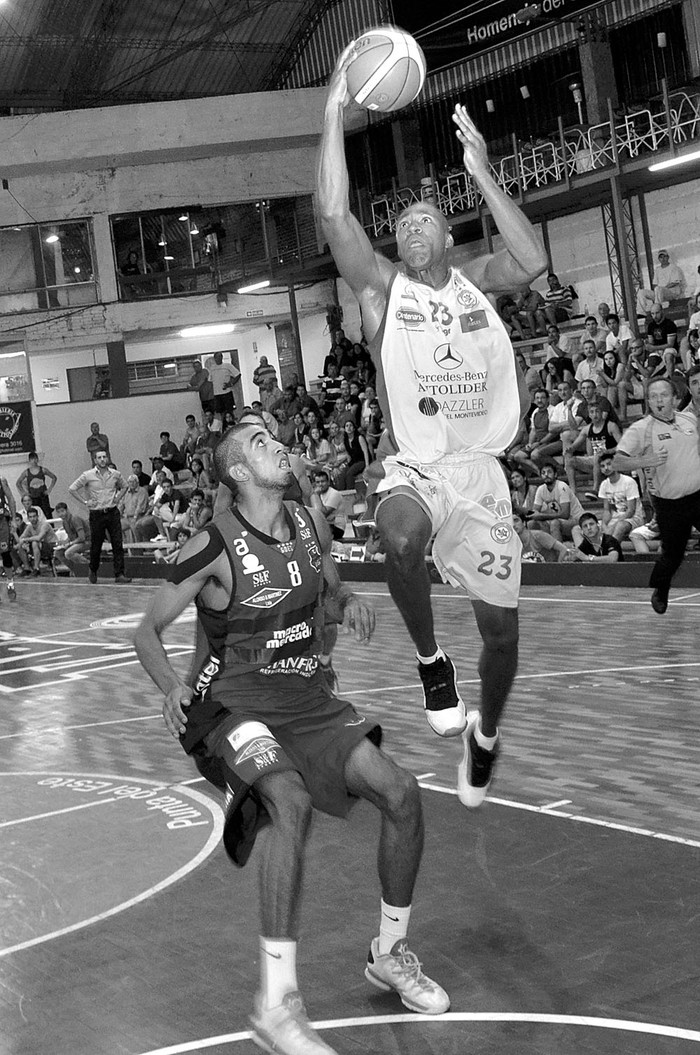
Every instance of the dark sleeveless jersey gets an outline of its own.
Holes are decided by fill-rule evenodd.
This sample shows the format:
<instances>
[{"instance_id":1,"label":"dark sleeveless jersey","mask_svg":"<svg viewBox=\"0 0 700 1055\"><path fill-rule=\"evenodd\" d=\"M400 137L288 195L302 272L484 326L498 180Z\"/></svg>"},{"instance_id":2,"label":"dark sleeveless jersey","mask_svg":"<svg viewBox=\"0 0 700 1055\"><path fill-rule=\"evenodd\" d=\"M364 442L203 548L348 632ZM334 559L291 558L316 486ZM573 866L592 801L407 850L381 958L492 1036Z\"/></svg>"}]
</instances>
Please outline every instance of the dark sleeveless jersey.
<instances>
[{"instance_id":1,"label":"dark sleeveless jersey","mask_svg":"<svg viewBox=\"0 0 700 1055\"><path fill-rule=\"evenodd\" d=\"M8 498L2 483L0 483L0 517L11 519L12 516Z\"/></svg>"},{"instance_id":2,"label":"dark sleeveless jersey","mask_svg":"<svg viewBox=\"0 0 700 1055\"><path fill-rule=\"evenodd\" d=\"M599 431L595 431L592 424L588 426L588 438L591 443L592 450L594 454L613 449L617 447L617 442L609 430L609 423L605 419Z\"/></svg>"},{"instance_id":3,"label":"dark sleeveless jersey","mask_svg":"<svg viewBox=\"0 0 700 1055\"><path fill-rule=\"evenodd\" d=\"M296 675L307 679L316 672L318 651L314 633L316 612L322 583L321 554L318 538L310 513L298 503L284 503L291 539L287 542L279 542L260 533L246 521L235 508L225 512L204 529L220 533L232 569L233 585L231 600L227 609L220 611L208 608L198 599L196 607L210 647L208 667L216 667L216 672L207 679L218 682L217 691L247 675L270 677Z\"/></svg>"}]
</instances>

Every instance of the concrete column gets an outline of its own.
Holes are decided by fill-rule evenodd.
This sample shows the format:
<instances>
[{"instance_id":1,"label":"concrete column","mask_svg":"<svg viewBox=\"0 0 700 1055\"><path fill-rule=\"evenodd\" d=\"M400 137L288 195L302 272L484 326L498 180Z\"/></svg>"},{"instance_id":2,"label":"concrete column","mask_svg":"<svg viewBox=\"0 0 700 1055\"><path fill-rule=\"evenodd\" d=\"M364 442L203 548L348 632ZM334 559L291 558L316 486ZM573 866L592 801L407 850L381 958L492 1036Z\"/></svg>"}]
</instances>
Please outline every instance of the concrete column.
<instances>
[{"instance_id":1,"label":"concrete column","mask_svg":"<svg viewBox=\"0 0 700 1055\"><path fill-rule=\"evenodd\" d=\"M618 107L619 101L613 65L611 48L602 28L589 16L587 20L587 31L586 40L579 45L579 52L586 109L587 124L595 125L608 121L608 110L607 99L610 98L613 109Z\"/></svg>"}]
</instances>

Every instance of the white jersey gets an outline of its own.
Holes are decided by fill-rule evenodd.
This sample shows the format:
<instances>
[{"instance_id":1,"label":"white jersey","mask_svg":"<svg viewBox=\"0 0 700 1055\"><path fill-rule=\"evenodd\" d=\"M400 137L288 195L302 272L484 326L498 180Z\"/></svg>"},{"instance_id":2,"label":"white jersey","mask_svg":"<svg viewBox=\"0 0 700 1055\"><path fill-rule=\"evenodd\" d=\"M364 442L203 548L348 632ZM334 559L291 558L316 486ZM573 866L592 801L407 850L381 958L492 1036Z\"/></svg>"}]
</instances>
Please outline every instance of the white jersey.
<instances>
[{"instance_id":1,"label":"white jersey","mask_svg":"<svg viewBox=\"0 0 700 1055\"><path fill-rule=\"evenodd\" d=\"M369 349L377 368L377 392L386 425L401 458L416 464L432 464L452 455L484 453L498 455L515 439L521 416L514 354L505 327L487 298L457 270L452 267L444 287L435 290L398 272L391 281L383 322Z\"/></svg>"}]
</instances>

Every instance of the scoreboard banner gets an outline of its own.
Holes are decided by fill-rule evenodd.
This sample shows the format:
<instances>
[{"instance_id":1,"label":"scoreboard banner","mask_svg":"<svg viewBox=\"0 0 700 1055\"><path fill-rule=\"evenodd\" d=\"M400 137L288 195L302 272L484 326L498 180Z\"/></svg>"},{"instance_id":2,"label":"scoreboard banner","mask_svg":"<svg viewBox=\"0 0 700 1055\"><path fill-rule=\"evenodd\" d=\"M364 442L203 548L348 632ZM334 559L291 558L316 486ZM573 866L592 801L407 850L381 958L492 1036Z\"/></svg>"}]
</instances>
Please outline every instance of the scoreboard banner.
<instances>
[{"instance_id":1,"label":"scoreboard banner","mask_svg":"<svg viewBox=\"0 0 700 1055\"><path fill-rule=\"evenodd\" d=\"M29 453L35 449L35 440L31 400L22 402L0 403L0 455Z\"/></svg>"}]
</instances>

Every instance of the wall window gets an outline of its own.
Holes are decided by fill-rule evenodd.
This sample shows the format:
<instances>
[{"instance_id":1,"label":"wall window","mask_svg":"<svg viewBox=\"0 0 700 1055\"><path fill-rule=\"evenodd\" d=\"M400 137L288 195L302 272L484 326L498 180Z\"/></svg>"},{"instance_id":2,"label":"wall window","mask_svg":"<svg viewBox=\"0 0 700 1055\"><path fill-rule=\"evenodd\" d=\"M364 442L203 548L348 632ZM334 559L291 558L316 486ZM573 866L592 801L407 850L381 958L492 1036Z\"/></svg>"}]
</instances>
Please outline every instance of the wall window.
<instances>
[{"instance_id":1,"label":"wall window","mask_svg":"<svg viewBox=\"0 0 700 1055\"><path fill-rule=\"evenodd\" d=\"M276 199L211 207L187 206L164 212L150 212L112 217L112 234L121 299L129 300L210 292L228 283L230 289L250 278L301 262L303 256L317 253L315 234L311 197L303 198Z\"/></svg>"},{"instance_id":2,"label":"wall window","mask_svg":"<svg viewBox=\"0 0 700 1055\"><path fill-rule=\"evenodd\" d=\"M37 224L0 228L0 314L39 310L58 309L96 303L98 299L97 277L94 269L91 224L88 219L52 224Z\"/></svg>"}]
</instances>

